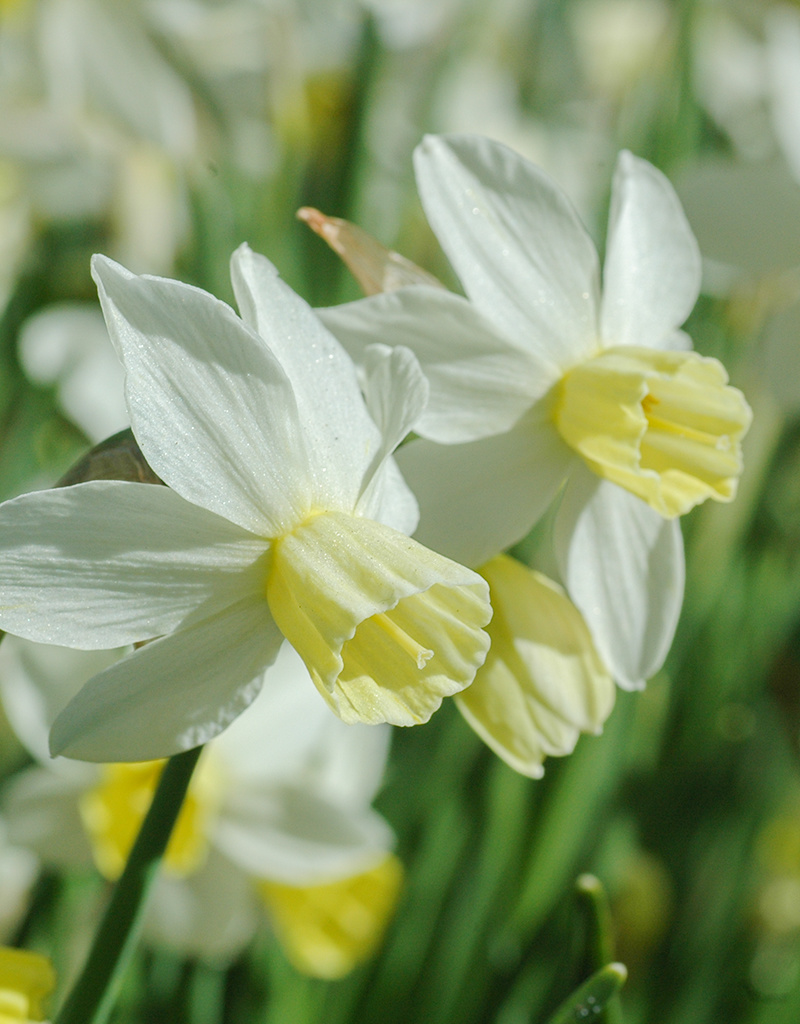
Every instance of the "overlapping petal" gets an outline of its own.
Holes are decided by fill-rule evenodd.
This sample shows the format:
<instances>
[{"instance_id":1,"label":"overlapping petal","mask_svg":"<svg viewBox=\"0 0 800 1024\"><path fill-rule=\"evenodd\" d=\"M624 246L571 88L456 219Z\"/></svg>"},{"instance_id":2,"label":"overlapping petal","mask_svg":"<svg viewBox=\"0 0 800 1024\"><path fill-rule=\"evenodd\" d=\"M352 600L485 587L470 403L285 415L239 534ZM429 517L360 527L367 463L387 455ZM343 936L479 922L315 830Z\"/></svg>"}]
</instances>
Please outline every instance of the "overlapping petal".
<instances>
[{"instance_id":1,"label":"overlapping petal","mask_svg":"<svg viewBox=\"0 0 800 1024\"><path fill-rule=\"evenodd\" d=\"M530 352L554 371L591 353L596 345L599 271L596 249L568 199L548 176L507 147L478 136L427 136L415 152L415 166L420 196L429 221L473 304L511 343Z\"/></svg>"},{"instance_id":2,"label":"overlapping petal","mask_svg":"<svg viewBox=\"0 0 800 1024\"><path fill-rule=\"evenodd\" d=\"M46 764L53 764L49 753L48 738L50 726L57 715L75 695L89 677L100 672L117 661L122 653L118 650L81 651L47 644L37 644L7 634L0 646L0 695L4 712L16 736L35 759Z\"/></svg>"},{"instance_id":3,"label":"overlapping petal","mask_svg":"<svg viewBox=\"0 0 800 1024\"><path fill-rule=\"evenodd\" d=\"M684 583L683 543L678 520L666 520L637 497L609 482L602 481L579 465L570 478L557 515L554 538L561 574L572 600L585 617L598 651L620 685L627 689L638 689L661 665L671 644L681 608Z\"/></svg>"},{"instance_id":4,"label":"overlapping petal","mask_svg":"<svg viewBox=\"0 0 800 1024\"><path fill-rule=\"evenodd\" d=\"M189 503L166 487L111 481L93 481L71 487L21 496L3 504L0 537L1 606L4 629L36 641L88 649L116 647L169 632L200 605L207 616L248 595L263 593L265 542L226 520Z\"/></svg>"},{"instance_id":5,"label":"overlapping petal","mask_svg":"<svg viewBox=\"0 0 800 1024\"><path fill-rule=\"evenodd\" d=\"M417 496L420 507L420 525L415 536L425 545L467 565L478 566L522 538L546 509L566 477L575 458L550 422L544 419L534 427L539 413L533 412L506 433L467 444L441 446L425 440L415 440L399 450L397 459L402 472Z\"/></svg>"},{"instance_id":6,"label":"overlapping petal","mask_svg":"<svg viewBox=\"0 0 800 1024\"><path fill-rule=\"evenodd\" d=\"M429 386L416 358L410 350L404 347L393 349L381 344L369 345L364 355L363 386L366 404L381 433L381 444L366 472L355 508L358 514L371 518L411 536L417 526L419 515L416 499L401 475L392 456L398 446L415 427L428 401Z\"/></svg>"},{"instance_id":7,"label":"overlapping petal","mask_svg":"<svg viewBox=\"0 0 800 1024\"><path fill-rule=\"evenodd\" d=\"M675 348L673 334L687 318L697 299L700 287L701 263L699 248L674 190L664 175L649 163L624 150L619 156L614 178L603 279L603 294L601 308L601 332L604 346L634 345L655 348Z\"/></svg>"},{"instance_id":8,"label":"overlapping petal","mask_svg":"<svg viewBox=\"0 0 800 1024\"><path fill-rule=\"evenodd\" d=\"M263 600L249 599L200 622L148 644L90 680L57 718L51 733L51 751L84 760L110 762L147 760L166 756L203 744L218 734L250 704L261 687L264 669L274 659L283 640Z\"/></svg>"},{"instance_id":9,"label":"overlapping petal","mask_svg":"<svg viewBox=\"0 0 800 1024\"><path fill-rule=\"evenodd\" d=\"M524 348L507 339L464 298L442 289L416 286L404 288L317 312L356 360L363 360L366 348L377 340L386 345L407 347L415 354L431 387L430 401L414 429L421 435L444 444L463 443L507 430L552 382L553 376Z\"/></svg>"},{"instance_id":10,"label":"overlapping petal","mask_svg":"<svg viewBox=\"0 0 800 1024\"><path fill-rule=\"evenodd\" d=\"M95 776L96 768L83 764L73 764L64 772L62 763L57 771L36 766L19 774L3 788L3 809L8 827L8 840L14 844L33 851L48 864L58 866L91 865L91 846L83 829L78 808L78 800Z\"/></svg>"},{"instance_id":11,"label":"overlapping petal","mask_svg":"<svg viewBox=\"0 0 800 1024\"><path fill-rule=\"evenodd\" d=\"M109 332L125 366L127 401L134 433L150 465L165 482L185 498L263 536L274 536L306 514L314 500L314 481L299 413L290 380L264 342L242 323L230 307L201 290L176 281L152 277L138 277L104 257L94 257L93 270Z\"/></svg>"},{"instance_id":12,"label":"overlapping petal","mask_svg":"<svg viewBox=\"0 0 800 1024\"><path fill-rule=\"evenodd\" d=\"M178 950L186 956L197 956L217 961L230 959L238 955L254 933L259 923L259 915L252 896L253 881L222 854L211 848L204 866L186 878L174 879L163 873L159 875L147 907L143 930L144 939Z\"/></svg>"},{"instance_id":13,"label":"overlapping petal","mask_svg":"<svg viewBox=\"0 0 800 1024\"><path fill-rule=\"evenodd\" d=\"M351 510L358 496L362 479L380 443L380 436L363 403L353 362L304 301L279 279L276 268L263 256L242 244L231 258L231 279L242 318L265 342L290 380L303 430L309 464L318 485L317 504L324 495L326 507Z\"/></svg>"},{"instance_id":14,"label":"overlapping petal","mask_svg":"<svg viewBox=\"0 0 800 1024\"><path fill-rule=\"evenodd\" d=\"M363 808L372 800L383 777L392 730L387 726L347 725L331 713L322 701L300 657L288 642L284 642L274 663L268 670L264 685L248 710L216 739L213 748L226 764L226 772L235 792L253 791L268 784L283 786L299 777L328 801L349 808Z\"/></svg>"},{"instance_id":15,"label":"overlapping petal","mask_svg":"<svg viewBox=\"0 0 800 1024\"><path fill-rule=\"evenodd\" d=\"M215 842L232 860L249 873L282 881L288 884L307 885L325 878L339 878L362 871L393 845L394 837L385 820L368 806L357 809L347 809L325 800L299 780L267 791L252 789L231 793L217 826Z\"/></svg>"},{"instance_id":16,"label":"overlapping petal","mask_svg":"<svg viewBox=\"0 0 800 1024\"><path fill-rule=\"evenodd\" d=\"M408 347L400 346L392 348L382 343L375 343L368 346L364 352L363 367L363 384L365 401L374 421L379 427L382 437L381 449L378 454L382 459L391 454L415 427L428 402L430 387L417 359Z\"/></svg>"}]
</instances>

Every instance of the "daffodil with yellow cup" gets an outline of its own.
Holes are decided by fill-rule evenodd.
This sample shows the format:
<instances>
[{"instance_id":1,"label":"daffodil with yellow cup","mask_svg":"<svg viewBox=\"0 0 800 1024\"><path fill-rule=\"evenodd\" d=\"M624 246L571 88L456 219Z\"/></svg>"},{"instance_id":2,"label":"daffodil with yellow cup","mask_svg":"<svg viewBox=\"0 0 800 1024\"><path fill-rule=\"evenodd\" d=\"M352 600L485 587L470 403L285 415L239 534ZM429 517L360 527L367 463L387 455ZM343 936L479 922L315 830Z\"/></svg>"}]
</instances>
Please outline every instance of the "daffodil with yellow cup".
<instances>
[{"instance_id":1,"label":"daffodil with yellow cup","mask_svg":"<svg viewBox=\"0 0 800 1024\"><path fill-rule=\"evenodd\" d=\"M365 407L351 360L303 301L281 282L271 264L244 245L232 257L232 280L242 316L204 291L175 281L134 275L106 258L95 257L93 268L111 337L125 366L127 403L134 434L148 462L168 487L100 480L23 496L0 506L0 628L37 641L90 649L154 640L93 678L60 714L51 733L52 752L97 761L147 760L196 747L219 733L253 700L284 636L297 648L325 702L345 721L410 725L426 721L444 699L470 684L490 645L484 628L491 616L486 583L476 574L410 539L419 510L391 455L428 398L426 385L409 353L394 359L385 378L383 433Z\"/></svg>"},{"instance_id":2,"label":"daffodil with yellow cup","mask_svg":"<svg viewBox=\"0 0 800 1024\"><path fill-rule=\"evenodd\" d=\"M554 536L561 579L586 620L599 655L621 685L635 689L661 665L672 640L683 597L683 548L677 517L708 498L729 501L742 469L741 440L750 423L750 408L719 362L696 354L681 327L694 305L700 286L700 253L675 193L662 172L628 152L620 154L614 176L602 287L597 249L566 196L542 171L500 143L474 136L428 136L415 152L416 179L426 214L466 292L466 298L428 284L413 284L319 313L356 359L374 341L413 350L431 386L430 400L415 428L422 438L404 447L397 458L419 501L422 515L417 538L439 551L457 551L466 563L477 567L523 537L559 494Z\"/></svg>"}]
</instances>

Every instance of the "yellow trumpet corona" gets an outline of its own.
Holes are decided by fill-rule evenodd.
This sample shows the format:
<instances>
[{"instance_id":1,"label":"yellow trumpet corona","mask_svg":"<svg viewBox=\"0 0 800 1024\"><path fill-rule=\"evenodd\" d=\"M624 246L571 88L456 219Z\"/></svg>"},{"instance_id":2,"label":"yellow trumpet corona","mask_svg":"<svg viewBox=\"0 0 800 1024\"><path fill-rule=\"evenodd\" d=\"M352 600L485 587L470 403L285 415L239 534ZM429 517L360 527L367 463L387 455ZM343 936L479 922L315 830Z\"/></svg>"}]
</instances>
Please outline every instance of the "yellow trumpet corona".
<instances>
[{"instance_id":1,"label":"yellow trumpet corona","mask_svg":"<svg viewBox=\"0 0 800 1024\"><path fill-rule=\"evenodd\" d=\"M729 502L735 495L742 464L741 441L751 422L751 411L741 391L728 385L727 373L719 361L692 352L664 351L627 346L609 349L569 370L559 384L554 418L560 434L597 474L619 485L643 499L665 518L680 516L708 498Z\"/></svg>"}]
</instances>

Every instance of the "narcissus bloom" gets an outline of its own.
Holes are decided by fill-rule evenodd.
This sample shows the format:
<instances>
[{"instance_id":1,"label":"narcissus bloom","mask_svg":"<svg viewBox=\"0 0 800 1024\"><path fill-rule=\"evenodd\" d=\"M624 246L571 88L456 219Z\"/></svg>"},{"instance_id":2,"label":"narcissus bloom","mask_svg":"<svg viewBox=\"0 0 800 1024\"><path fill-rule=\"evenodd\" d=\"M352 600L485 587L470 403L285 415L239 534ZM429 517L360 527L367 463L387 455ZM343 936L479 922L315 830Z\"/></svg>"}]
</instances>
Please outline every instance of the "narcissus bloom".
<instances>
[{"instance_id":1,"label":"narcissus bloom","mask_svg":"<svg viewBox=\"0 0 800 1024\"><path fill-rule=\"evenodd\" d=\"M186 954L214 958L236 956L251 937L265 908L290 956L305 972L326 977L347 972L374 949L393 911L403 871L391 852L395 839L386 822L370 805L382 782L391 732L388 726L343 725L321 702L300 659L285 643L252 706L203 751L173 832L145 919L145 937ZM10 723L39 764L13 776L2 791L11 834L20 849L35 853L45 866L60 868L94 865L110 881L119 877L156 787L163 761L96 765L47 756L47 733L52 720L100 660L117 660L120 653L70 651L7 637L0 649L0 690Z\"/></svg>"},{"instance_id":2,"label":"narcissus bloom","mask_svg":"<svg viewBox=\"0 0 800 1024\"><path fill-rule=\"evenodd\" d=\"M535 778L542 777L545 757L571 754L581 733L599 733L614 704L615 684L598 655L583 617L558 584L510 557L499 554L478 568L489 585L494 616L487 629L492 642L489 654L470 687L453 698L469 724L492 749L515 770ZM305 207L299 214L342 257L368 295L420 283L442 288L438 281L347 222ZM373 393L387 366L386 347L377 342L363 351L362 382L368 407L375 409L380 423L380 391ZM470 553L471 537L454 528L447 536L448 554L457 560ZM442 491L442 503L458 504L462 497ZM453 484L452 475L442 479L444 488ZM426 530L424 519L418 528Z\"/></svg>"},{"instance_id":3,"label":"narcissus bloom","mask_svg":"<svg viewBox=\"0 0 800 1024\"><path fill-rule=\"evenodd\" d=\"M0 627L28 639L88 649L108 648L159 637L93 678L56 720L51 736L52 750L90 761L147 760L190 748L215 736L251 702L284 636L295 646L327 704L346 722L424 723L446 697L470 684L490 645L484 627L491 617L487 584L476 574L409 539L417 523L417 505L390 455L426 403L426 386L410 353L396 352L382 372L381 431L366 410L351 360L302 300L281 283L270 263L243 246L232 257L233 284L243 319L206 292L171 280L136 276L101 256L92 264L109 330L126 370L126 395L132 428L146 459L167 487L102 480L23 496L0 506Z\"/></svg>"},{"instance_id":4,"label":"narcissus bloom","mask_svg":"<svg viewBox=\"0 0 800 1024\"><path fill-rule=\"evenodd\" d=\"M479 137L427 137L415 154L418 185L426 213L467 294L466 299L442 289L414 285L320 312L323 318L354 355L375 339L413 349L431 386L430 400L415 429L424 438L403 448L398 458L423 509L418 539L446 553L455 534L467 564L480 565L525 535L565 483L554 532L561 574L571 597L584 615L602 659L622 685L636 687L659 667L671 642L683 595L683 551L676 517L707 498L731 500L741 468L740 442L751 415L742 394L729 386L722 364L691 352L689 339L680 329L700 290L700 254L673 190L660 171L624 152L615 173L602 293L596 249L566 197L546 175L504 146Z\"/></svg>"}]
</instances>

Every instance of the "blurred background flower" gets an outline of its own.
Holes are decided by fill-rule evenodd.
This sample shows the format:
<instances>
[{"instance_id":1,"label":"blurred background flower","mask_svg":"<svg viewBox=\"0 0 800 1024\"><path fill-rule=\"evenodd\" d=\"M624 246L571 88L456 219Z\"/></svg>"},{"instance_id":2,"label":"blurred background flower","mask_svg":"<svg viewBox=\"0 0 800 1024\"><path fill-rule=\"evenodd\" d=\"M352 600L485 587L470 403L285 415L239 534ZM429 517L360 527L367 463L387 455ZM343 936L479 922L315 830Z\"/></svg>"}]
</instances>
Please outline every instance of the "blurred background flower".
<instances>
[{"instance_id":1,"label":"blurred background flower","mask_svg":"<svg viewBox=\"0 0 800 1024\"><path fill-rule=\"evenodd\" d=\"M145 936L188 955L228 961L253 937L261 910L276 906L278 934L285 941L291 958L309 973L323 977L343 975L375 948L394 906L403 869L390 853L395 840L387 823L369 806L382 781L391 729L345 726L324 707L299 657L285 644L251 710L205 750L165 858L165 871L151 899ZM29 858L34 853L44 869L95 868L110 881L119 877L161 771L162 762L97 766L48 756L47 737L52 719L90 675L118 658L113 652L79 652L7 638L2 647L1 686L5 707L18 736L38 765L22 770L3 792L11 846L1 863L12 884L5 891L10 921L25 885L31 885ZM367 897L359 896L359 886L367 886ZM315 914L316 933L307 923Z\"/></svg>"}]
</instances>

